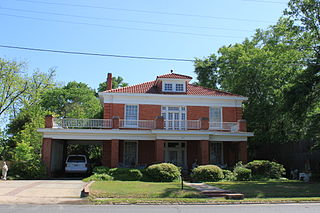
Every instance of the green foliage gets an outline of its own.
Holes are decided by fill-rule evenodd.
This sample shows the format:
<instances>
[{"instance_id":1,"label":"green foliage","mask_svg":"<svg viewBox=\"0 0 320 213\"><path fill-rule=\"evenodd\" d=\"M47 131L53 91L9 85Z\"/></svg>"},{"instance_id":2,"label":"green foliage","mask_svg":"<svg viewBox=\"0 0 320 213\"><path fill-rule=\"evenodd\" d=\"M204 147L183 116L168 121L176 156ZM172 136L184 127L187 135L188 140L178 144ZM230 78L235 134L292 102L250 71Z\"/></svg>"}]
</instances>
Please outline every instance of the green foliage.
<instances>
[{"instance_id":1,"label":"green foliage","mask_svg":"<svg viewBox=\"0 0 320 213\"><path fill-rule=\"evenodd\" d=\"M44 108L62 117L67 118L65 117L72 118L101 118L102 114L102 107L99 100L95 95L95 91L89 87L84 83L79 83L74 81L70 82L65 86L52 89L45 93L42 98L41 105Z\"/></svg>"},{"instance_id":2,"label":"green foliage","mask_svg":"<svg viewBox=\"0 0 320 213\"><path fill-rule=\"evenodd\" d=\"M181 176L181 173L179 168L173 164L169 163L162 163L158 164L150 165L145 171L147 176L150 181L159 182L171 182L177 179Z\"/></svg>"},{"instance_id":3,"label":"green foliage","mask_svg":"<svg viewBox=\"0 0 320 213\"><path fill-rule=\"evenodd\" d=\"M84 182L97 181L109 181L113 180L113 177L109 176L111 175L105 174L101 174L103 173L99 174L98 173L91 175L91 176L84 179L83 180Z\"/></svg>"},{"instance_id":4,"label":"green foliage","mask_svg":"<svg viewBox=\"0 0 320 213\"><path fill-rule=\"evenodd\" d=\"M120 87L124 87L128 86L128 83L123 82L124 79L122 77L118 76L119 77L112 77L112 89L118 88ZM107 85L105 80L104 82L100 83L98 88L98 92L106 91Z\"/></svg>"},{"instance_id":5,"label":"green foliage","mask_svg":"<svg viewBox=\"0 0 320 213\"><path fill-rule=\"evenodd\" d=\"M223 176L224 176L223 180L230 181L231 181L235 180L235 176L233 172L232 171L223 169L222 172L223 170Z\"/></svg>"},{"instance_id":6,"label":"green foliage","mask_svg":"<svg viewBox=\"0 0 320 213\"><path fill-rule=\"evenodd\" d=\"M234 173L236 180L241 181L247 181L251 179L251 172L252 174L251 170L244 167L235 167L233 173L234 171Z\"/></svg>"},{"instance_id":7,"label":"green foliage","mask_svg":"<svg viewBox=\"0 0 320 213\"><path fill-rule=\"evenodd\" d=\"M138 169L124 168L113 168L109 170L108 174L114 178L115 180L128 181L136 181L141 180L143 176L142 172Z\"/></svg>"},{"instance_id":8,"label":"green foliage","mask_svg":"<svg viewBox=\"0 0 320 213\"><path fill-rule=\"evenodd\" d=\"M97 166L99 167L94 167L93 169L93 173L96 174L108 174L108 173L110 169L107 167L101 166Z\"/></svg>"},{"instance_id":9,"label":"green foliage","mask_svg":"<svg viewBox=\"0 0 320 213\"><path fill-rule=\"evenodd\" d=\"M245 168L247 168L251 170L252 172L253 179L257 180L266 178L267 179L280 179L284 174L285 176L285 168L280 164L266 160L255 160L251 162L250 162L245 165Z\"/></svg>"},{"instance_id":10,"label":"green foliage","mask_svg":"<svg viewBox=\"0 0 320 213\"><path fill-rule=\"evenodd\" d=\"M224 178L222 169L220 167L213 165L205 165L201 166L197 166L199 167L193 169L192 172L191 176L195 181L200 182L213 182L222 180Z\"/></svg>"},{"instance_id":11,"label":"green foliage","mask_svg":"<svg viewBox=\"0 0 320 213\"><path fill-rule=\"evenodd\" d=\"M34 148L27 143L28 142L21 141L23 142L18 143L14 151L14 155L12 167L11 166L9 175L17 178L30 179L36 179L45 177L45 172L46 174L45 167L40 160L40 156L34 152Z\"/></svg>"}]
</instances>

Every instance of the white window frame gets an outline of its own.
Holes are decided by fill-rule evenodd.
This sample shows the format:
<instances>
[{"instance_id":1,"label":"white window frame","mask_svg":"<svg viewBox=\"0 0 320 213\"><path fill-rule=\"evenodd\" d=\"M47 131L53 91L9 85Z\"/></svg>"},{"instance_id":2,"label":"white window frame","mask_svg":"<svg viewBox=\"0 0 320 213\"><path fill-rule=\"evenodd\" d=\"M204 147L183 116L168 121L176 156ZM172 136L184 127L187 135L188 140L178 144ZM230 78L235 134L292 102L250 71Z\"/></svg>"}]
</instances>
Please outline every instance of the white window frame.
<instances>
[{"instance_id":1,"label":"white window frame","mask_svg":"<svg viewBox=\"0 0 320 213\"><path fill-rule=\"evenodd\" d=\"M184 157L183 162L184 160L184 165L180 165L183 167L186 167L187 165L187 141L168 141L164 143L164 158L165 162L170 162L168 161L169 157L169 151L171 150L175 150L181 153L179 155L178 153L178 157L180 155L181 158L181 154L183 150L184 152ZM178 143L179 145L178 147L172 148L167 145L170 143ZM186 144L185 145L185 147L182 147L182 143Z\"/></svg>"},{"instance_id":2,"label":"white window frame","mask_svg":"<svg viewBox=\"0 0 320 213\"><path fill-rule=\"evenodd\" d=\"M219 123L221 124L215 126L216 129L222 129L223 117L223 111L222 113L223 108L221 107L210 107L209 110L209 122L211 122L215 123L217 121L212 120L213 116L211 114L211 110L214 109L220 109L220 119Z\"/></svg>"},{"instance_id":3,"label":"white window frame","mask_svg":"<svg viewBox=\"0 0 320 213\"><path fill-rule=\"evenodd\" d=\"M125 162L125 158L126 150L125 146L126 148L125 144L128 143L132 143L132 142L136 143L136 157L135 166L139 165L138 164L138 155L139 157L138 153L139 149L137 148L139 148L138 141L124 141L123 150L123 165L126 166L132 166L130 165L126 165Z\"/></svg>"},{"instance_id":4,"label":"white window frame","mask_svg":"<svg viewBox=\"0 0 320 213\"><path fill-rule=\"evenodd\" d=\"M139 113L139 105L135 104L126 104L125 106L124 119L125 117L124 126L127 127L138 127ZM137 113L136 113L137 115L136 124L129 124L127 123L127 106L137 106ZM128 120L129 121L135 121L133 120Z\"/></svg>"},{"instance_id":5,"label":"white window frame","mask_svg":"<svg viewBox=\"0 0 320 213\"><path fill-rule=\"evenodd\" d=\"M168 113L179 113L179 122L181 121L185 121L185 124L183 129L180 122L179 124L180 130L187 130L187 106L178 106L168 105L165 105L161 106L161 114L162 116L164 112L166 115L165 120L164 118L165 128L167 130L169 130L168 125ZM172 110L169 110L169 107L177 107L180 109L176 111ZM186 114L185 115L185 120L182 120L182 113ZM171 130L175 130L174 127L173 129L169 129ZM165 108L165 109L162 108L166 107ZM184 110L181 109L184 108ZM173 121L174 123L174 120Z\"/></svg>"},{"instance_id":6,"label":"white window frame","mask_svg":"<svg viewBox=\"0 0 320 213\"><path fill-rule=\"evenodd\" d=\"M167 81L163 81L162 84L162 91L165 92L173 92L182 93L186 92L186 81L182 80L184 81L171 80L171 81L169 80ZM183 85L183 89L182 91L178 91L176 90L177 84L181 84ZM166 90L166 89L165 85L167 84L171 84L172 86L172 90Z\"/></svg>"}]
</instances>

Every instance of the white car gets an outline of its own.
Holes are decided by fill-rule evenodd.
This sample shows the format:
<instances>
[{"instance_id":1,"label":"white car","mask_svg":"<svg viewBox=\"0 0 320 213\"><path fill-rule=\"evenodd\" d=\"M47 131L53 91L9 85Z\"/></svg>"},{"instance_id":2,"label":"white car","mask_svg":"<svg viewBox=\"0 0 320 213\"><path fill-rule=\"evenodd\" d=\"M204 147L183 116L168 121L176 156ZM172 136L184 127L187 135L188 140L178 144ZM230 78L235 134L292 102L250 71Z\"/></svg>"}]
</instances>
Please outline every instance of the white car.
<instances>
[{"instance_id":1,"label":"white car","mask_svg":"<svg viewBox=\"0 0 320 213\"><path fill-rule=\"evenodd\" d=\"M88 171L88 164L87 159L85 155L69 155L66 160L66 164L65 171L67 173L87 173Z\"/></svg>"}]
</instances>

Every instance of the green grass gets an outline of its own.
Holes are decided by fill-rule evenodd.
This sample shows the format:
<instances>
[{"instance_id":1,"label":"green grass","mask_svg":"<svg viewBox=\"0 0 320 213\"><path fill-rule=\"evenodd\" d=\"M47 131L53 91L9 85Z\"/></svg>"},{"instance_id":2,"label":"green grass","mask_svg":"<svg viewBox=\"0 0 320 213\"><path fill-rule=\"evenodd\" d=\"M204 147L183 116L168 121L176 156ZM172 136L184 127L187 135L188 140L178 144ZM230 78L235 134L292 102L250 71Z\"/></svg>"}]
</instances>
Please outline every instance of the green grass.
<instances>
[{"instance_id":1,"label":"green grass","mask_svg":"<svg viewBox=\"0 0 320 213\"><path fill-rule=\"evenodd\" d=\"M90 193L93 197L100 198L195 198L204 197L199 192L191 188L184 186L184 190L180 190L181 186L179 182L163 183L148 182L134 181L99 181L93 183L90 187Z\"/></svg>"},{"instance_id":2,"label":"green grass","mask_svg":"<svg viewBox=\"0 0 320 213\"><path fill-rule=\"evenodd\" d=\"M212 182L207 184L217 187L235 192L243 193L246 198L286 198L301 197L299 198L308 197L320 197L320 183L311 183L313 182L308 183L297 181L242 181L240 182Z\"/></svg>"}]
</instances>

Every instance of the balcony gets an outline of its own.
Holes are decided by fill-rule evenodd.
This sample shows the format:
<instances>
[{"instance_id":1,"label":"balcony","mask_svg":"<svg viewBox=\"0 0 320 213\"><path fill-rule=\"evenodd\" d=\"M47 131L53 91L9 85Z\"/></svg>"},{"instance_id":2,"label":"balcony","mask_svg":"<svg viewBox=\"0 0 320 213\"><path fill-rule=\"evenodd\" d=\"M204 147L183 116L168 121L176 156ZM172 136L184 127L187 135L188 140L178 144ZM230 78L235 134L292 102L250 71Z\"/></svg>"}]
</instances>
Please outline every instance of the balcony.
<instances>
[{"instance_id":1,"label":"balcony","mask_svg":"<svg viewBox=\"0 0 320 213\"><path fill-rule=\"evenodd\" d=\"M54 118L51 116L46 116L46 128L55 128L78 129L128 129L151 130L157 129L172 130L206 130L213 131L236 132L246 132L246 124L244 120L240 120L237 122L209 122L207 118L202 118L198 120L164 120L162 116L158 117L154 120L131 120L119 119L117 116L112 119L90 119L58 118Z\"/></svg>"}]
</instances>

